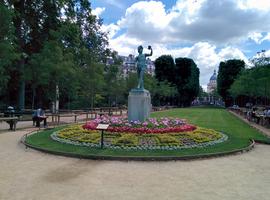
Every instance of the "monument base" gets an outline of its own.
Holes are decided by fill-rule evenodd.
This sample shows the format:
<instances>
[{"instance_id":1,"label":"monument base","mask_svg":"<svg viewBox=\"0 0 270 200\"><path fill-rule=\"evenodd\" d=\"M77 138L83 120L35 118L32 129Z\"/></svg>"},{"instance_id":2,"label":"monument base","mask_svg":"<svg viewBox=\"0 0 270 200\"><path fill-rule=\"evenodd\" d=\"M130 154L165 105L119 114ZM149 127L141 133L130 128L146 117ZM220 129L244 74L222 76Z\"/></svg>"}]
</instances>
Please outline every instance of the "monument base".
<instances>
[{"instance_id":1,"label":"monument base","mask_svg":"<svg viewBox=\"0 0 270 200\"><path fill-rule=\"evenodd\" d=\"M131 121L138 121L143 122L150 116L151 108L151 98L150 93L148 90L142 89L133 89L129 92L128 103L128 120Z\"/></svg>"}]
</instances>

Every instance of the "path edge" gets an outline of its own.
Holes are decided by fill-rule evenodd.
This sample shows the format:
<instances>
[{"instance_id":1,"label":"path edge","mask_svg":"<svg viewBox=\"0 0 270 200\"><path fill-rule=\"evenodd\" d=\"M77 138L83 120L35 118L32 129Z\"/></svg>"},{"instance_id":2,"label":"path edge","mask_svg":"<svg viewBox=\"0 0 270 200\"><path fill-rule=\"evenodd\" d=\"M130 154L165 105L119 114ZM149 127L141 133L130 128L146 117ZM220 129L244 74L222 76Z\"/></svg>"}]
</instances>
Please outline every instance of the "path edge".
<instances>
[{"instance_id":1,"label":"path edge","mask_svg":"<svg viewBox=\"0 0 270 200\"><path fill-rule=\"evenodd\" d=\"M219 152L204 154L191 155L183 156L115 156L93 155L83 155L75 153L70 153L59 151L55 151L48 149L36 146L33 145L26 142L26 137L35 133L37 132L31 132L26 134L21 138L20 142L24 144L26 148L29 148L34 149L41 152L60 156L76 158L81 159L102 160L106 160L127 161L166 161L187 160L194 160L210 158L223 157L223 156L234 155L241 153L247 152L253 149L254 147L256 142L259 143L263 143L260 141L255 141L252 139L247 147L242 148L229 151Z\"/></svg>"}]
</instances>

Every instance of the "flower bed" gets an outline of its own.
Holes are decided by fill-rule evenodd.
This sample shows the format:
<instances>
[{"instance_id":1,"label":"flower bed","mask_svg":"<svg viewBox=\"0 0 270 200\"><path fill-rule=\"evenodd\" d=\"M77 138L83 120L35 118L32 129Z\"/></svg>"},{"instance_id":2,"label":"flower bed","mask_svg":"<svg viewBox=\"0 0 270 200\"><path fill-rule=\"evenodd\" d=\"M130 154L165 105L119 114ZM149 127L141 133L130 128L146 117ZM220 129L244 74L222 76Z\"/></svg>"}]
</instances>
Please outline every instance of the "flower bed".
<instances>
[{"instance_id":1,"label":"flower bed","mask_svg":"<svg viewBox=\"0 0 270 200\"><path fill-rule=\"evenodd\" d=\"M100 146L101 135L99 131L95 130L98 123L108 123L110 126L104 135L104 147L114 149L137 150L171 150L187 148L203 147L220 143L227 140L227 136L222 133L209 129L198 127L185 123L183 120L171 118L151 119L143 123L137 122L133 122L129 123L126 119L102 117L98 119L90 121L84 125L73 125L53 133L51 136L54 140L64 143L83 146L96 147Z\"/></svg>"},{"instance_id":2,"label":"flower bed","mask_svg":"<svg viewBox=\"0 0 270 200\"><path fill-rule=\"evenodd\" d=\"M150 118L146 121L142 123L138 121L134 121L128 122L127 118L113 117L109 117L103 116L105 117L98 118L89 122L84 125L83 126L84 129L91 130L96 130L97 125L100 123L110 124L109 128L107 130L108 132L127 133L145 134L158 133L158 134L165 133L174 133L179 132L192 131L196 129L196 126L191 125L184 122L185 121L180 119L174 118L164 118L158 119L154 118Z\"/></svg>"}]
</instances>

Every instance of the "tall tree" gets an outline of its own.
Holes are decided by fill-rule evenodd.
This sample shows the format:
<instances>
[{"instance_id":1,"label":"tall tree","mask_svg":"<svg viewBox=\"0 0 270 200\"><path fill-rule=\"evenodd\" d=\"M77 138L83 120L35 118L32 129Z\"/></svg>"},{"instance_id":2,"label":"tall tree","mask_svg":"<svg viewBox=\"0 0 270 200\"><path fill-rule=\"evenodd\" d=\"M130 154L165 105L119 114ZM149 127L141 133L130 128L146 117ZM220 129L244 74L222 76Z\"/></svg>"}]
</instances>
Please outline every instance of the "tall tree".
<instances>
[{"instance_id":1,"label":"tall tree","mask_svg":"<svg viewBox=\"0 0 270 200\"><path fill-rule=\"evenodd\" d=\"M10 67L12 63L17 57L17 55L15 49L16 47L15 42L14 27L12 21L12 12L4 3L0 1L0 22L1 26L0 31L0 96L4 94L4 89L6 89L8 81L10 77L8 73L8 67Z\"/></svg>"},{"instance_id":2,"label":"tall tree","mask_svg":"<svg viewBox=\"0 0 270 200\"><path fill-rule=\"evenodd\" d=\"M199 91L199 76L200 72L197 66L193 60L189 58L177 58L174 63L173 58L169 55L164 55L155 60L155 69L156 77L159 82L166 81L160 85L166 86L169 82L171 88L175 88L176 87L178 91L176 95L173 89L172 91L175 95L175 99L178 99L174 103L180 106L189 106L194 98L198 95Z\"/></svg>"},{"instance_id":3,"label":"tall tree","mask_svg":"<svg viewBox=\"0 0 270 200\"><path fill-rule=\"evenodd\" d=\"M229 91L231 95L235 98L239 96L245 96L250 97L247 99L260 98L269 98L270 100L270 65L266 65L264 66L254 67L250 69L246 69L242 71L242 72L237 78L231 86L230 90Z\"/></svg>"},{"instance_id":4,"label":"tall tree","mask_svg":"<svg viewBox=\"0 0 270 200\"><path fill-rule=\"evenodd\" d=\"M199 69L193 60L189 58L178 58L175 60L176 66L176 71L175 69L176 78L175 85L177 86L178 92L178 105L185 106L190 106L191 102L198 96L200 87L199 82L199 76L200 72Z\"/></svg>"},{"instance_id":5,"label":"tall tree","mask_svg":"<svg viewBox=\"0 0 270 200\"><path fill-rule=\"evenodd\" d=\"M161 56L155 60L155 74L156 78L160 81L167 81L171 83L175 83L175 65L174 60L171 55L163 55Z\"/></svg>"},{"instance_id":6,"label":"tall tree","mask_svg":"<svg viewBox=\"0 0 270 200\"><path fill-rule=\"evenodd\" d=\"M229 92L229 90L231 86L236 79L237 77L240 73L245 67L245 62L241 60L233 59L234 60L229 60L225 62L221 62L219 66L219 71L217 79L217 88L218 92L223 99L224 102L226 107L231 105L233 102L233 100Z\"/></svg>"},{"instance_id":7,"label":"tall tree","mask_svg":"<svg viewBox=\"0 0 270 200\"><path fill-rule=\"evenodd\" d=\"M6 23L14 25L18 56L18 60L14 68L9 67L7 70L11 76L12 81L8 82L8 90L12 99L16 96L15 93L19 93L19 107L24 109L25 99L25 88L27 88L27 94L31 92L33 95L26 95L26 101L34 103L37 96L43 96L45 101L52 99L51 93L56 93L51 89L58 85L60 90L63 90L66 96L70 90L66 90L66 86L78 81L67 81L77 73L83 76L79 81L86 79L87 75L82 73L87 67L89 72L99 63L104 62L109 51L106 48L107 44L107 37L105 33L101 31L102 21L92 14L90 1L86 0L53 0L49 1L41 0L17 0L15 1L0 1L1 4L13 11L12 19L12 23ZM77 86L71 88L81 91L83 84L73 84ZM6 20L12 17L1 17L1 26L2 24L2 19ZM3 67L0 66L0 74L3 74ZM0 14L5 14L4 9ZM72 94L77 92L72 90ZM32 96L32 100L30 100L29 96ZM4 78L0 80L8 80ZM37 94L41 91L41 95Z\"/></svg>"}]
</instances>

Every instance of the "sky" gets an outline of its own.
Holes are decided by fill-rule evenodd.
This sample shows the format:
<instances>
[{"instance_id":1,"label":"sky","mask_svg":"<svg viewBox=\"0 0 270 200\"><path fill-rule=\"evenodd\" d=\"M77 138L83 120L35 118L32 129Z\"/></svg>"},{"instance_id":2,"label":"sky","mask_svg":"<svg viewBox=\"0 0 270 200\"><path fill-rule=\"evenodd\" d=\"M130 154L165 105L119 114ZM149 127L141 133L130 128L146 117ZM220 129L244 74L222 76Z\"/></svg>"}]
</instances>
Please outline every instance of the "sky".
<instances>
[{"instance_id":1,"label":"sky","mask_svg":"<svg viewBox=\"0 0 270 200\"><path fill-rule=\"evenodd\" d=\"M91 5L94 13L98 18L103 19L103 24L102 29L108 33L109 41L109 47L117 52L121 55L137 54L137 46L142 45L145 47L151 45L153 49L152 61L162 55L171 55L175 58L180 57L187 57L192 58L200 69L200 83L205 89L214 70L218 70L219 62L231 59L243 59L247 64L249 59L255 57L262 50L266 50L266 56L270 56L270 0L150 0L146 1L132 0L91 0Z\"/></svg>"}]
</instances>

